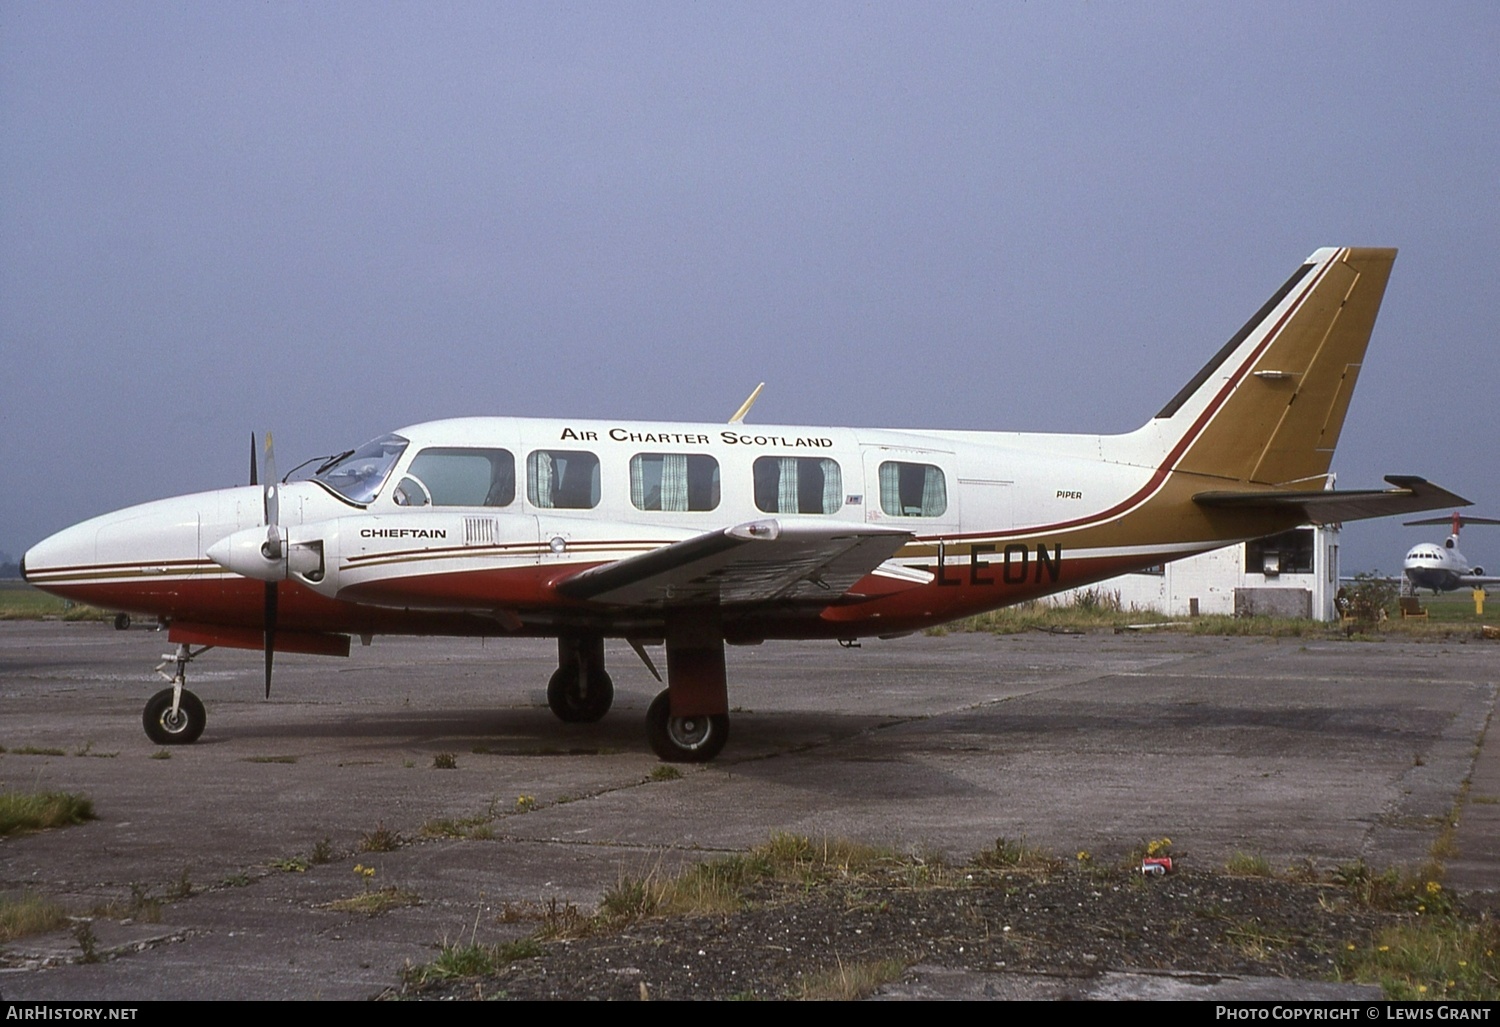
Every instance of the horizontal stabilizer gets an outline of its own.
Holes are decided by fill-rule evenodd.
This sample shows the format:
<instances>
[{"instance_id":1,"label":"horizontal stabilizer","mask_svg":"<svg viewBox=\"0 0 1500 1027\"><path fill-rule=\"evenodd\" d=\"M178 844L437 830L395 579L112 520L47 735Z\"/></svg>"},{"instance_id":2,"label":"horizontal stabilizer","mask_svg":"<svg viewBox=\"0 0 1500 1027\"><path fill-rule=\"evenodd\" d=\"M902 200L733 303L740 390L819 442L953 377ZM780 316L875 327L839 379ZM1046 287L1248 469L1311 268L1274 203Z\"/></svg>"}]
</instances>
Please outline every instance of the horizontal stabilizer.
<instances>
[{"instance_id":1,"label":"horizontal stabilizer","mask_svg":"<svg viewBox=\"0 0 1500 1027\"><path fill-rule=\"evenodd\" d=\"M1453 517L1448 516L1433 518L1426 518L1402 522L1404 526L1447 525L1454 523ZM1476 525L1500 525L1500 519L1459 515L1457 523L1461 526Z\"/></svg>"},{"instance_id":2,"label":"horizontal stabilizer","mask_svg":"<svg viewBox=\"0 0 1500 1027\"><path fill-rule=\"evenodd\" d=\"M1326 523L1355 520L1471 505L1469 501L1419 477L1392 475L1384 479L1396 488L1386 490L1252 491L1216 491L1196 494L1192 499L1200 505L1213 508L1299 510L1304 523Z\"/></svg>"},{"instance_id":3,"label":"horizontal stabilizer","mask_svg":"<svg viewBox=\"0 0 1500 1027\"><path fill-rule=\"evenodd\" d=\"M704 534L644 554L583 571L556 584L557 592L568 598L650 608L754 603L771 600L834 603L862 578L881 565L913 537L909 532L825 522L813 523L764 519Z\"/></svg>"}]
</instances>

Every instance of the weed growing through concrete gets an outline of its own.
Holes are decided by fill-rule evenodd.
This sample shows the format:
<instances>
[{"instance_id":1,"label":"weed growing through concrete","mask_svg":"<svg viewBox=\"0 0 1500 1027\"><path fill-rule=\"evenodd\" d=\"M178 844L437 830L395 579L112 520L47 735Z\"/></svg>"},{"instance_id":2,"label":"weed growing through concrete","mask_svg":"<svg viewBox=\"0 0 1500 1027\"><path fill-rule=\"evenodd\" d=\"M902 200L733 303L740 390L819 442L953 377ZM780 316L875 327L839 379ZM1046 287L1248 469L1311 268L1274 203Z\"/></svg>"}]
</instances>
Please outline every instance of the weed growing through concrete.
<instances>
[{"instance_id":1,"label":"weed growing through concrete","mask_svg":"<svg viewBox=\"0 0 1500 1027\"><path fill-rule=\"evenodd\" d=\"M456 755L452 753L444 752L435 755L433 761L433 769L451 770L457 769L457 764Z\"/></svg>"},{"instance_id":2,"label":"weed growing through concrete","mask_svg":"<svg viewBox=\"0 0 1500 1027\"><path fill-rule=\"evenodd\" d=\"M168 760L172 758L172 754L171 750L163 748L152 753L148 758L155 760Z\"/></svg>"},{"instance_id":3,"label":"weed growing through concrete","mask_svg":"<svg viewBox=\"0 0 1500 1027\"><path fill-rule=\"evenodd\" d=\"M21 833L79 824L96 818L92 801L83 796L67 793L2 792L0 796L0 837Z\"/></svg>"},{"instance_id":4,"label":"weed growing through concrete","mask_svg":"<svg viewBox=\"0 0 1500 1027\"><path fill-rule=\"evenodd\" d=\"M332 901L321 907L334 911L356 913L368 916L375 916L395 908L418 905L422 902L416 893L393 886L367 891L359 895L345 899Z\"/></svg>"},{"instance_id":5,"label":"weed growing through concrete","mask_svg":"<svg viewBox=\"0 0 1500 1027\"><path fill-rule=\"evenodd\" d=\"M68 921L66 910L58 903L32 892L24 892L18 897L0 898L0 944L22 937L61 929Z\"/></svg>"},{"instance_id":6,"label":"weed growing through concrete","mask_svg":"<svg viewBox=\"0 0 1500 1027\"><path fill-rule=\"evenodd\" d=\"M358 849L363 852L387 852L394 851L399 848L403 840L398 833L387 828L381 820L374 830L362 836Z\"/></svg>"},{"instance_id":7,"label":"weed growing through concrete","mask_svg":"<svg viewBox=\"0 0 1500 1027\"><path fill-rule=\"evenodd\" d=\"M101 958L97 949L97 941L90 921L83 919L75 923L72 933L81 950L80 961L84 963L94 963L99 962Z\"/></svg>"},{"instance_id":8,"label":"weed growing through concrete","mask_svg":"<svg viewBox=\"0 0 1500 1027\"><path fill-rule=\"evenodd\" d=\"M517 813L526 813L534 810L537 806L537 801L533 796L527 795L519 795L514 806Z\"/></svg>"},{"instance_id":9,"label":"weed growing through concrete","mask_svg":"<svg viewBox=\"0 0 1500 1027\"><path fill-rule=\"evenodd\" d=\"M326 837L314 843L310 861L313 865L323 865L332 861L334 854L331 839Z\"/></svg>"}]
</instances>

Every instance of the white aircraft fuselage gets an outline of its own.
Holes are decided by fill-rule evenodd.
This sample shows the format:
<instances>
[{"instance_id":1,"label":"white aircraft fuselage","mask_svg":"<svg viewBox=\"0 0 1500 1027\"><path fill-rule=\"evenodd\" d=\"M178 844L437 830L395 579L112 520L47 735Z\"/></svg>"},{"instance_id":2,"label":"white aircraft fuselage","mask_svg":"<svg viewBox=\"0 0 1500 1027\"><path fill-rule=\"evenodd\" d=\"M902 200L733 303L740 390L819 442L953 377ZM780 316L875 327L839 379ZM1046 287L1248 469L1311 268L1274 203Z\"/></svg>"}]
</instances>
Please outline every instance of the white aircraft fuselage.
<instances>
[{"instance_id":1,"label":"white aircraft fuselage","mask_svg":"<svg viewBox=\"0 0 1500 1027\"><path fill-rule=\"evenodd\" d=\"M202 727L201 704L182 688L191 645L265 648L268 687L273 650L347 654L350 637L388 633L558 637L560 662L548 696L562 720L596 720L610 705L602 638L627 638L655 672L644 647L665 643L669 685L647 719L653 746L666 759L707 759L719 750L729 723L722 645L791 638L847 639L904 633L1307 523L1463 505L1463 500L1416 478L1390 479L1396 490L1327 493L1323 483L1394 256L1393 250L1326 249L1316 252L1190 383L1136 432L1108 435L663 423L494 417L443 420L410 426L326 462L310 480L228 489L148 503L86 521L40 542L23 558L24 575L39 587L81 602L161 618L180 647L175 682L147 707L146 730L161 741L190 741Z\"/></svg>"}]
</instances>

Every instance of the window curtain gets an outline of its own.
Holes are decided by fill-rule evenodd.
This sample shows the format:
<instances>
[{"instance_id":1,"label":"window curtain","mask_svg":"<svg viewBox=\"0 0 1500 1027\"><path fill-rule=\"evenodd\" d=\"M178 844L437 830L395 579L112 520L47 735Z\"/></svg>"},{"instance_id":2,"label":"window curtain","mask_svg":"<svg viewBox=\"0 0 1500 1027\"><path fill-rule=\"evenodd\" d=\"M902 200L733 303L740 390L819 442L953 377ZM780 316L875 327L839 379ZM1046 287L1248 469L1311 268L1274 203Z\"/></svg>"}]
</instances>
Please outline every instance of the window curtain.
<instances>
[{"instance_id":1,"label":"window curtain","mask_svg":"<svg viewBox=\"0 0 1500 1027\"><path fill-rule=\"evenodd\" d=\"M901 516L904 512L900 492L900 478L901 464L893 462L885 462L879 465L879 498L881 510L888 515Z\"/></svg>"},{"instance_id":2,"label":"window curtain","mask_svg":"<svg viewBox=\"0 0 1500 1027\"><path fill-rule=\"evenodd\" d=\"M842 505L842 487L840 470L838 464L834 460L825 458L820 461L820 465L823 475L823 506L822 513L830 514L838 511Z\"/></svg>"},{"instance_id":3,"label":"window curtain","mask_svg":"<svg viewBox=\"0 0 1500 1027\"><path fill-rule=\"evenodd\" d=\"M664 511L685 511L689 510L688 495L688 457L684 454L664 454L661 459L660 509Z\"/></svg>"},{"instance_id":4,"label":"window curtain","mask_svg":"<svg viewBox=\"0 0 1500 1027\"><path fill-rule=\"evenodd\" d=\"M936 466L926 465L921 504L921 512L923 517L936 517L945 514L947 505L945 479L942 471Z\"/></svg>"},{"instance_id":5,"label":"window curtain","mask_svg":"<svg viewBox=\"0 0 1500 1027\"><path fill-rule=\"evenodd\" d=\"M631 502L637 509L646 510L646 486L645 475L648 458L642 455L637 455L631 459L630 477Z\"/></svg>"},{"instance_id":6,"label":"window curtain","mask_svg":"<svg viewBox=\"0 0 1500 1027\"><path fill-rule=\"evenodd\" d=\"M777 462L779 470L777 512L784 513L795 513L799 511L798 468L798 457L780 457Z\"/></svg>"},{"instance_id":7,"label":"window curtain","mask_svg":"<svg viewBox=\"0 0 1500 1027\"><path fill-rule=\"evenodd\" d=\"M541 508L553 508L554 467L551 455L544 451L534 451L528 459L528 474L530 481L531 500L534 506Z\"/></svg>"}]
</instances>

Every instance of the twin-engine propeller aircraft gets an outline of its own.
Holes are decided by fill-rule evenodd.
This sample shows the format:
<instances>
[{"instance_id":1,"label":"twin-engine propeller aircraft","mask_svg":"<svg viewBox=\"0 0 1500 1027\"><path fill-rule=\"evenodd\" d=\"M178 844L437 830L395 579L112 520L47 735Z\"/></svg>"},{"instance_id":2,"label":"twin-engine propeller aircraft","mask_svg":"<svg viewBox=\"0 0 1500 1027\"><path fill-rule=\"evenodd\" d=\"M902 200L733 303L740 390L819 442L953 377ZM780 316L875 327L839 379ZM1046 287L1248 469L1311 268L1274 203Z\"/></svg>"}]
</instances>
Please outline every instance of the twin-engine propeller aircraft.
<instances>
[{"instance_id":1,"label":"twin-engine propeller aircraft","mask_svg":"<svg viewBox=\"0 0 1500 1027\"><path fill-rule=\"evenodd\" d=\"M1442 544L1422 543L1412 548L1405 557L1403 570L1414 592L1419 588L1431 588L1435 596L1442 591L1450 591L1465 587L1479 587L1500 583L1500 577L1486 575L1482 567L1472 565L1457 547L1460 531L1464 524L1500 525L1500 520L1480 517L1467 517L1455 511L1451 514L1451 534ZM1402 522L1407 526L1448 524L1450 518L1440 517Z\"/></svg>"},{"instance_id":2,"label":"twin-engine propeller aircraft","mask_svg":"<svg viewBox=\"0 0 1500 1027\"><path fill-rule=\"evenodd\" d=\"M325 460L307 481L278 482L267 437L263 486L233 488L150 503L92 519L53 536L26 553L22 572L36 586L74 600L163 619L178 647L162 668L173 684L152 697L143 715L148 736L160 743L191 743L205 727L203 704L184 687L188 662L213 645L264 649L267 695L274 651L347 655L352 635L555 636L559 664L547 687L550 708L564 722L598 721L610 708L614 689L604 659L604 638L625 638L660 681L647 647L665 645L666 685L646 714L649 743L664 761L704 761L719 753L730 730L724 643L893 636L1304 524L1400 514L1468 503L1418 477L1388 477L1392 489L1336 492L1322 488L1396 251L1328 248L1314 253L1191 381L1139 430L1114 436L847 428L745 427L738 416L727 425L481 418L438 421L405 428Z\"/></svg>"}]
</instances>

